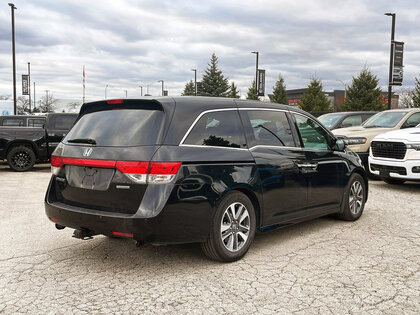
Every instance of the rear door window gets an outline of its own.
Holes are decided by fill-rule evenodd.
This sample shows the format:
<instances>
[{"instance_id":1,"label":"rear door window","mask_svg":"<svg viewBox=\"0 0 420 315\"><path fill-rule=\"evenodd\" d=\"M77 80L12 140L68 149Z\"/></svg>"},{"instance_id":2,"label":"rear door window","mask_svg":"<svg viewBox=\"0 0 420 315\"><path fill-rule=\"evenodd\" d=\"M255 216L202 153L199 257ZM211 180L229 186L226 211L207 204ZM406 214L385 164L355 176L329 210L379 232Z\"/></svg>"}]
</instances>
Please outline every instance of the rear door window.
<instances>
[{"instance_id":1,"label":"rear door window","mask_svg":"<svg viewBox=\"0 0 420 315\"><path fill-rule=\"evenodd\" d=\"M130 146L153 145L161 144L159 138L165 113L161 110L145 109L140 108L136 109L129 109L117 108L109 110L102 110L88 113L82 116L77 122L66 137L65 141L77 139L91 139L95 140L97 146Z\"/></svg>"},{"instance_id":2,"label":"rear door window","mask_svg":"<svg viewBox=\"0 0 420 315\"><path fill-rule=\"evenodd\" d=\"M243 132L243 128L237 110L232 110L228 111L219 111L206 113L200 118L186 138L183 144L196 145L228 147L240 148L246 145L245 137Z\"/></svg>"},{"instance_id":3,"label":"rear door window","mask_svg":"<svg viewBox=\"0 0 420 315\"><path fill-rule=\"evenodd\" d=\"M73 116L61 115L63 116L57 116L55 119L54 124L54 128L52 129L65 130L69 130L73 125L77 117Z\"/></svg>"},{"instance_id":4,"label":"rear door window","mask_svg":"<svg viewBox=\"0 0 420 315\"><path fill-rule=\"evenodd\" d=\"M28 119L28 127L33 127L42 128L45 123L45 119L40 118L34 119L30 118L32 119Z\"/></svg>"},{"instance_id":5,"label":"rear door window","mask_svg":"<svg viewBox=\"0 0 420 315\"><path fill-rule=\"evenodd\" d=\"M247 114L251 124L256 142L257 145L280 146L285 146L290 147L295 146L290 126L286 114L283 112L277 111L255 110L249 110Z\"/></svg>"}]
</instances>

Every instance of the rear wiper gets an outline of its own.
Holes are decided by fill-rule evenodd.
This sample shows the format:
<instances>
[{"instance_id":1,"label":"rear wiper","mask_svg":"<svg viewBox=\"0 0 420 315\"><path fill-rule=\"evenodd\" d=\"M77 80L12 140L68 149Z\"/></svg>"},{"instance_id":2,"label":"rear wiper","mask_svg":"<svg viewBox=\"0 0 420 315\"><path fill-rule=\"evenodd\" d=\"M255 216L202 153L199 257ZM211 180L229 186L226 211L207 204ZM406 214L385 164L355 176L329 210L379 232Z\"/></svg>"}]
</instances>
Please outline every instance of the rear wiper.
<instances>
[{"instance_id":1,"label":"rear wiper","mask_svg":"<svg viewBox=\"0 0 420 315\"><path fill-rule=\"evenodd\" d=\"M88 138L75 138L77 139L73 139L67 140L67 142L72 143L85 143L89 144L96 145L96 141L94 139Z\"/></svg>"}]
</instances>

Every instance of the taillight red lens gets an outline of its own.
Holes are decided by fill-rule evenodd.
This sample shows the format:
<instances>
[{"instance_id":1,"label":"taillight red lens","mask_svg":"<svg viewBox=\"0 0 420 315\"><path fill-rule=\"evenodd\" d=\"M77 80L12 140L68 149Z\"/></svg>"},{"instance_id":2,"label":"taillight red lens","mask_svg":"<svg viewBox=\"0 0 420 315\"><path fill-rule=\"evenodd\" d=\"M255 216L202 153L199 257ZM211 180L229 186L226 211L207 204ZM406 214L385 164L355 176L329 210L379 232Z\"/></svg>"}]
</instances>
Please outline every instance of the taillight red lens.
<instances>
[{"instance_id":1,"label":"taillight red lens","mask_svg":"<svg viewBox=\"0 0 420 315\"><path fill-rule=\"evenodd\" d=\"M61 167L63 166L63 158L59 156L51 156L51 166L60 168Z\"/></svg>"},{"instance_id":2,"label":"taillight red lens","mask_svg":"<svg viewBox=\"0 0 420 315\"><path fill-rule=\"evenodd\" d=\"M109 104L121 104L123 103L123 99L111 99L106 101L108 105Z\"/></svg>"},{"instance_id":3,"label":"taillight red lens","mask_svg":"<svg viewBox=\"0 0 420 315\"><path fill-rule=\"evenodd\" d=\"M131 233L127 233L112 231L113 234L117 236L133 237L133 234Z\"/></svg>"},{"instance_id":4,"label":"taillight red lens","mask_svg":"<svg viewBox=\"0 0 420 315\"><path fill-rule=\"evenodd\" d=\"M149 163L147 162L124 161L123 161L118 161L116 164L117 169L126 174L147 174L149 166Z\"/></svg>"},{"instance_id":5,"label":"taillight red lens","mask_svg":"<svg viewBox=\"0 0 420 315\"><path fill-rule=\"evenodd\" d=\"M149 174L156 175L156 174L161 175L175 175L181 165L181 162L151 162L150 165L150 169Z\"/></svg>"},{"instance_id":6,"label":"taillight red lens","mask_svg":"<svg viewBox=\"0 0 420 315\"><path fill-rule=\"evenodd\" d=\"M114 168L116 164L116 161L110 160L106 160L86 159L63 157L62 160L62 165L73 165L82 166L95 167L110 168Z\"/></svg>"}]
</instances>

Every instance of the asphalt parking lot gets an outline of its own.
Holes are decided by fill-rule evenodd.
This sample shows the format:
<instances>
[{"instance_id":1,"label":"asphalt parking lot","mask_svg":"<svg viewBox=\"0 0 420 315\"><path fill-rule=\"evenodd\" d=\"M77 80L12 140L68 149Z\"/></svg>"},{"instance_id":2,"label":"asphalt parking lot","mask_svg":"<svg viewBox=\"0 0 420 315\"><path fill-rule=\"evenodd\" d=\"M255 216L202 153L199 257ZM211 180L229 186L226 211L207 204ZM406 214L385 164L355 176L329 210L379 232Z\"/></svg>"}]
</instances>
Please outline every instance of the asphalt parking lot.
<instances>
[{"instance_id":1,"label":"asphalt parking lot","mask_svg":"<svg viewBox=\"0 0 420 315\"><path fill-rule=\"evenodd\" d=\"M33 171L26 173L11 172L4 163L0 163L0 313L10 314L21 313L186 313L209 314L234 313L289 314L346 314L351 313L384 314L420 314L420 184L413 183L400 186L391 186L379 181L370 182L370 197L360 221L352 223L340 221L327 217L257 236L253 245L243 260L228 265L206 260L198 244L155 247L149 244L137 249L131 240L114 239L98 236L88 242L71 238L72 230L57 231L44 214L43 199L50 176L48 164L38 165Z\"/></svg>"}]
</instances>

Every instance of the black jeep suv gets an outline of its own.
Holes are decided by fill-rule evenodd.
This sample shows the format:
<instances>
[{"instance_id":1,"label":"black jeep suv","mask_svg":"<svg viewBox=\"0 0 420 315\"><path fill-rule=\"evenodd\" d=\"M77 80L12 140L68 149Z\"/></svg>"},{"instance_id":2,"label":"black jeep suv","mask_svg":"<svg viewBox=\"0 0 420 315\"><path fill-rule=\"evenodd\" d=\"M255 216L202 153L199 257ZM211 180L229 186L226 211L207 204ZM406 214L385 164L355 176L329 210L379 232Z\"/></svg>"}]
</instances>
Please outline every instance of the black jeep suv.
<instances>
[{"instance_id":1,"label":"black jeep suv","mask_svg":"<svg viewBox=\"0 0 420 315\"><path fill-rule=\"evenodd\" d=\"M256 232L262 232L317 217L335 213L341 219L356 220L361 216L367 199L368 185L365 171L357 155L346 148L342 140L338 140L312 116L298 109L278 104L234 99L195 97L157 98L110 100L84 104L74 126L52 155L52 176L45 199L46 214L58 229L69 227L75 229L75 236L83 239L99 234L114 237L129 237L139 242L170 243L201 242L204 253L210 258L222 261L233 261L239 259L248 251Z\"/></svg>"}]
</instances>

